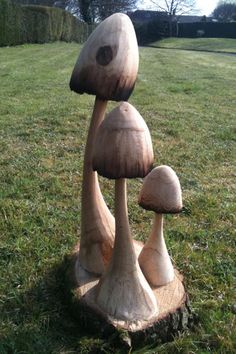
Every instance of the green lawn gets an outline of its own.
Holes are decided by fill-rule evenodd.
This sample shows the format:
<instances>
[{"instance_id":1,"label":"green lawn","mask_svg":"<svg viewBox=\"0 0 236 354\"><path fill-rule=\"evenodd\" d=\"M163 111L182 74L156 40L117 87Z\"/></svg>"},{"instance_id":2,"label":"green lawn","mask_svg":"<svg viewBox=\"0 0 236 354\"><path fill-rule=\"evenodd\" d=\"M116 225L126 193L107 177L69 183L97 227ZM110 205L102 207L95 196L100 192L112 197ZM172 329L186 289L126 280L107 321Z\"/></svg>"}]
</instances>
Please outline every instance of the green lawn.
<instances>
[{"instance_id":1,"label":"green lawn","mask_svg":"<svg viewBox=\"0 0 236 354\"><path fill-rule=\"evenodd\" d=\"M60 266L64 256L70 253L78 238L82 165L85 141L94 98L86 95L79 96L69 91L68 83L79 49L77 44L56 43L43 45L29 45L0 49L0 125L1 129L0 152L0 353L70 354L75 353L119 353L118 349L109 349L109 343L98 338L98 334L90 337L73 321L63 300ZM219 54L149 48L141 48L139 74L135 90L130 100L142 114L150 129L153 142L156 165L168 164L177 172L183 189L184 211L180 216L166 216L165 221L165 232L167 244L176 266L183 274L193 309L198 319L195 329L176 338L173 342L156 347L141 349L139 353L232 353L236 351L235 250L235 170L236 61L236 57ZM144 240L148 235L153 214L140 209L137 204L137 196L142 180L130 180L128 184L130 221L134 237ZM113 183L101 178L103 192L109 205L113 208ZM110 103L109 110L115 105Z\"/></svg>"},{"instance_id":2,"label":"green lawn","mask_svg":"<svg viewBox=\"0 0 236 354\"><path fill-rule=\"evenodd\" d=\"M236 53L236 39L222 38L167 38L153 43L154 46L164 48L178 49L189 50L206 51Z\"/></svg>"}]
</instances>

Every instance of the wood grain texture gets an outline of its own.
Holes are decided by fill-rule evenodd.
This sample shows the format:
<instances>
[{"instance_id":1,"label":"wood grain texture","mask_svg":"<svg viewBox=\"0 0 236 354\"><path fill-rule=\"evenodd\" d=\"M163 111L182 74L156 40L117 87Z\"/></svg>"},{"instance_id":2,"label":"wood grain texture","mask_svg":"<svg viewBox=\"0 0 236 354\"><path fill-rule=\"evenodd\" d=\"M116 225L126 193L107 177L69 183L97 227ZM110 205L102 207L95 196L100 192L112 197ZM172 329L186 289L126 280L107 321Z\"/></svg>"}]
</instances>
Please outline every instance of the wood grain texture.
<instances>
[{"instance_id":1,"label":"wood grain texture","mask_svg":"<svg viewBox=\"0 0 236 354\"><path fill-rule=\"evenodd\" d=\"M127 101L134 87L137 75L139 62L139 57L137 41L134 29L131 21L126 14L116 13L100 23L88 39L81 51L78 59L73 70L70 82L70 88L79 94L86 93L95 95L104 100Z\"/></svg>"},{"instance_id":2,"label":"wood grain texture","mask_svg":"<svg viewBox=\"0 0 236 354\"><path fill-rule=\"evenodd\" d=\"M163 231L163 214L155 214L152 229L150 235L143 248L139 256L138 260L143 273L150 284L157 286L164 285L170 282L174 279L174 269L169 255L164 238Z\"/></svg>"},{"instance_id":3,"label":"wood grain texture","mask_svg":"<svg viewBox=\"0 0 236 354\"><path fill-rule=\"evenodd\" d=\"M157 213L179 213L182 209L182 195L180 183L178 178L175 172L171 167L164 165L154 168L144 179L142 188L140 192L138 201L139 205L145 209L154 211Z\"/></svg>"},{"instance_id":4,"label":"wood grain texture","mask_svg":"<svg viewBox=\"0 0 236 354\"><path fill-rule=\"evenodd\" d=\"M105 177L117 179L120 178L128 178L145 177L152 167L154 157L151 138L149 130L144 120L137 110L132 105L127 102L122 102L109 113L100 125L94 144L93 161L93 169L98 171L99 174Z\"/></svg>"},{"instance_id":5,"label":"wood grain texture","mask_svg":"<svg viewBox=\"0 0 236 354\"><path fill-rule=\"evenodd\" d=\"M105 313L96 303L96 290L100 277L94 275L84 270L80 263L79 254L79 244L78 248L72 256L66 260L66 267L65 278L67 293L73 315L79 320L80 325L91 332L101 333L104 337L114 335L120 337L120 334L125 335L125 341L129 343L133 347L158 340L164 342L172 339L173 335L187 328L192 323L192 317L187 295L183 283L183 278L180 273L176 270L174 280L166 285L152 288L154 295L159 305L159 313L148 320L129 321L119 320ZM134 246L136 253L137 258L143 248L143 243L134 241Z\"/></svg>"},{"instance_id":6,"label":"wood grain texture","mask_svg":"<svg viewBox=\"0 0 236 354\"><path fill-rule=\"evenodd\" d=\"M99 186L97 174L92 168L92 156L93 146L97 130L104 117L105 111L107 105L107 101L102 101L96 98L87 140L85 151L83 171L82 197L81 200L81 222L80 245L80 259L81 263L85 269L96 274L102 274L106 267L110 259L114 242L115 228L115 223L114 218L110 212L104 200Z\"/></svg>"},{"instance_id":7,"label":"wood grain texture","mask_svg":"<svg viewBox=\"0 0 236 354\"><path fill-rule=\"evenodd\" d=\"M115 181L115 218L116 222L115 241L112 257L107 269L103 274L96 288L95 302L99 309L105 313L118 319L128 321L147 320L153 317L158 311L156 299L139 266L129 225L128 217L126 191L126 179L120 179Z\"/></svg>"}]
</instances>

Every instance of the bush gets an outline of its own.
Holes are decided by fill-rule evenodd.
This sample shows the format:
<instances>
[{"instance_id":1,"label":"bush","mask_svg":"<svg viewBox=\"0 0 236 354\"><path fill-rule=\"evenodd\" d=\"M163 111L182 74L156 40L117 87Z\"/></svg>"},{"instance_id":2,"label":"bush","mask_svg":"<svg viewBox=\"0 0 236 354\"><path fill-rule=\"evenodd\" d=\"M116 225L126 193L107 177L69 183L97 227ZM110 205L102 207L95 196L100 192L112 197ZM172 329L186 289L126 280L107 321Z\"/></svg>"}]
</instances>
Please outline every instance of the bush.
<instances>
[{"instance_id":1,"label":"bush","mask_svg":"<svg viewBox=\"0 0 236 354\"><path fill-rule=\"evenodd\" d=\"M52 34L50 30L50 24L52 20L50 18L50 12L46 6L45 8L38 6L22 6L24 19L23 24L23 28L25 35L25 42L30 43L43 43L51 41L56 40Z\"/></svg>"},{"instance_id":2,"label":"bush","mask_svg":"<svg viewBox=\"0 0 236 354\"><path fill-rule=\"evenodd\" d=\"M209 22L203 23L205 22L200 22L198 23L183 23L178 25L179 29L179 37L184 37L191 38L198 37L199 31L203 33L202 37L215 38L236 38L236 22L228 23L219 23Z\"/></svg>"},{"instance_id":3,"label":"bush","mask_svg":"<svg viewBox=\"0 0 236 354\"><path fill-rule=\"evenodd\" d=\"M85 41L93 29L95 28L79 21L73 16L67 12L58 8L30 5L21 6L13 4L7 0L0 0L0 46L13 45L24 43L44 43L62 40L67 42L74 41L81 43Z\"/></svg>"},{"instance_id":4,"label":"bush","mask_svg":"<svg viewBox=\"0 0 236 354\"><path fill-rule=\"evenodd\" d=\"M23 40L22 35L23 35L21 30L22 26L22 12L20 6L16 5L12 3L7 0L0 0L0 45L2 46L18 44L22 43Z\"/></svg>"},{"instance_id":5,"label":"bush","mask_svg":"<svg viewBox=\"0 0 236 354\"><path fill-rule=\"evenodd\" d=\"M169 33L169 23L166 21L160 21L159 19L155 19L151 21L146 23L134 23L133 22L136 33L137 38L139 45L144 45L158 40L165 37L168 37Z\"/></svg>"}]
</instances>

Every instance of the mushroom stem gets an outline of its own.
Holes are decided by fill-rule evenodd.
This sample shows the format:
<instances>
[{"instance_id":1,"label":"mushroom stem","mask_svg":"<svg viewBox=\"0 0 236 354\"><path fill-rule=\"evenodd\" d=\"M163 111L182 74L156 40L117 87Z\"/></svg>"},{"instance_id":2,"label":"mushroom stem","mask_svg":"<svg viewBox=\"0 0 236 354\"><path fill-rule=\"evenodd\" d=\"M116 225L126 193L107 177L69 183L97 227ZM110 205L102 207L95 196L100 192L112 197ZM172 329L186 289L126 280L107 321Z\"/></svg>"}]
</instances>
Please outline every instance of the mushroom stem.
<instances>
[{"instance_id":1,"label":"mushroom stem","mask_svg":"<svg viewBox=\"0 0 236 354\"><path fill-rule=\"evenodd\" d=\"M114 249L113 266L119 266L119 271L123 271L127 270L127 266L131 267L135 267L136 257L131 234L128 217L127 201L126 182L126 178L122 178L115 181L115 222L116 220L115 228L115 232L116 236L115 240ZM122 263L120 258L122 254Z\"/></svg>"},{"instance_id":2,"label":"mushroom stem","mask_svg":"<svg viewBox=\"0 0 236 354\"><path fill-rule=\"evenodd\" d=\"M163 214L155 213L154 221L150 235L143 249L140 254L139 259L139 263L142 270L147 280L154 286L158 286L163 285L168 283L174 279L174 271L173 267L166 245L164 238L163 231Z\"/></svg>"},{"instance_id":3,"label":"mushroom stem","mask_svg":"<svg viewBox=\"0 0 236 354\"><path fill-rule=\"evenodd\" d=\"M129 225L127 208L126 193L126 179L121 178L115 181L115 210L116 232L114 248L112 258L107 270L102 276L98 285L96 301L100 308L105 312L118 319L130 321L142 320L146 320L154 316L157 312L157 306L154 294L143 275L140 268L136 257Z\"/></svg>"},{"instance_id":4,"label":"mushroom stem","mask_svg":"<svg viewBox=\"0 0 236 354\"><path fill-rule=\"evenodd\" d=\"M95 137L99 126L103 120L107 104L107 101L100 100L96 97L86 144L84 160L83 175L81 209L81 229L80 252L80 260L81 264L87 271L98 274L102 274L111 256L114 240L114 233L115 225L114 218L110 212L103 198L99 185L97 173L93 171L92 164L92 154Z\"/></svg>"},{"instance_id":5,"label":"mushroom stem","mask_svg":"<svg viewBox=\"0 0 236 354\"><path fill-rule=\"evenodd\" d=\"M163 214L161 214L155 213L152 229L151 233L148 240L147 244L151 247L158 250L164 250L164 253L168 252L167 251L167 250L164 238L163 229Z\"/></svg>"}]
</instances>

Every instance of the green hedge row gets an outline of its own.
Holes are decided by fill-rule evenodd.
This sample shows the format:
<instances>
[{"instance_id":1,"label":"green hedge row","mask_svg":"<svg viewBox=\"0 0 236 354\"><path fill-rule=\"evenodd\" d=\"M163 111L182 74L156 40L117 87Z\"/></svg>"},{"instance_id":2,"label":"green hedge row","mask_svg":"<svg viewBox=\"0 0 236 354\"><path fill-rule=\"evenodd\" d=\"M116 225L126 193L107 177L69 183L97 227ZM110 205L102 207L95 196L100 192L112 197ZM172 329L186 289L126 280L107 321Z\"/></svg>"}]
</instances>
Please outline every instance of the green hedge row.
<instances>
[{"instance_id":1,"label":"green hedge row","mask_svg":"<svg viewBox=\"0 0 236 354\"><path fill-rule=\"evenodd\" d=\"M20 7L15 5L11 3L6 0L0 0L0 45L2 46L7 45L11 45L21 43L22 39L22 29L21 31L22 25L22 13Z\"/></svg>"},{"instance_id":2,"label":"green hedge row","mask_svg":"<svg viewBox=\"0 0 236 354\"><path fill-rule=\"evenodd\" d=\"M140 45L145 45L149 43L154 42L162 38L168 37L169 31L169 23L166 21L161 21L157 19L144 23L140 23L136 22L133 23L135 30L139 46Z\"/></svg>"},{"instance_id":3,"label":"green hedge row","mask_svg":"<svg viewBox=\"0 0 236 354\"><path fill-rule=\"evenodd\" d=\"M183 23L178 26L179 31L178 35L181 37L189 37L191 38L198 37L200 32L202 37L229 38L236 38L236 22L225 23L221 22L216 22L218 23L212 22L200 22L198 23Z\"/></svg>"},{"instance_id":4,"label":"green hedge row","mask_svg":"<svg viewBox=\"0 0 236 354\"><path fill-rule=\"evenodd\" d=\"M201 36L204 37L231 38L236 38L236 22L227 23L217 22L219 23L211 22L182 23L177 24L176 22L172 22L172 36L185 37L190 37L192 38ZM139 45L145 45L154 42L158 40L169 36L169 23L166 21L160 21L159 19L155 19L151 21L146 23L133 23L136 33Z\"/></svg>"},{"instance_id":5,"label":"green hedge row","mask_svg":"<svg viewBox=\"0 0 236 354\"><path fill-rule=\"evenodd\" d=\"M12 3L8 0L0 0L0 46L15 45L25 43L43 43L62 40L67 42L74 41L81 43L85 41L93 29L93 27L79 21L73 16L67 12L57 8L30 5L26 6L20 6Z\"/></svg>"}]
</instances>

